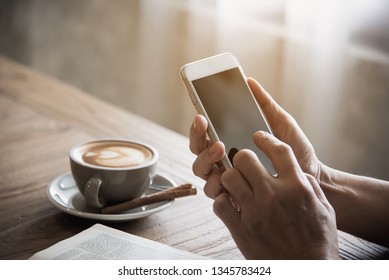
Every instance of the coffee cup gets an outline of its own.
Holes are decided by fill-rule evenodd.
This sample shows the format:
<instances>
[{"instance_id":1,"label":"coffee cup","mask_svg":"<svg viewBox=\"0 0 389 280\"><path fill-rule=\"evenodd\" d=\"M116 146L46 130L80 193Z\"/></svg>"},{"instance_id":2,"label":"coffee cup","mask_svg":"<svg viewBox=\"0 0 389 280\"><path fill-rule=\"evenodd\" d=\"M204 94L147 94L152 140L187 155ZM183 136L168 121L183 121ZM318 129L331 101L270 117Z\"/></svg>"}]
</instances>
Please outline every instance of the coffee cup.
<instances>
[{"instance_id":1,"label":"coffee cup","mask_svg":"<svg viewBox=\"0 0 389 280\"><path fill-rule=\"evenodd\" d=\"M107 204L114 204L140 197L146 190L152 182L154 176L159 155L156 149L149 145L140 142L134 141L110 139L103 139L84 143L73 146L69 152L70 166L73 177L79 190L86 200L87 205L99 208L103 207Z\"/></svg>"}]
</instances>

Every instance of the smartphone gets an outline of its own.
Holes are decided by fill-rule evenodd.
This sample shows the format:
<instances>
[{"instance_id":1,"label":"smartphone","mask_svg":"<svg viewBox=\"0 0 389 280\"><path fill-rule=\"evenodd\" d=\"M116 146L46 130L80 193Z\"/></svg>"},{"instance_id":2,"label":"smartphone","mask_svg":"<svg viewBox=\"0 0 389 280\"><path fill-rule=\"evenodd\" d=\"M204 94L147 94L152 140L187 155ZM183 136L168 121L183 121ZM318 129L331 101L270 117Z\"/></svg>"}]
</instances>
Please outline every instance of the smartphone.
<instances>
[{"instance_id":1,"label":"smartphone","mask_svg":"<svg viewBox=\"0 0 389 280\"><path fill-rule=\"evenodd\" d=\"M180 70L181 78L187 90L197 112L203 115L208 120L208 128L207 133L212 142L221 141L225 144L226 155L221 162L226 169L232 167L232 158L236 152L242 149L249 149L256 153L262 164L266 167L270 174L274 175L275 171L269 158L259 149L258 149L253 141L253 135L256 131L261 130L272 133L271 129L247 82L247 78L236 58L230 53L225 53L184 65Z\"/></svg>"}]
</instances>

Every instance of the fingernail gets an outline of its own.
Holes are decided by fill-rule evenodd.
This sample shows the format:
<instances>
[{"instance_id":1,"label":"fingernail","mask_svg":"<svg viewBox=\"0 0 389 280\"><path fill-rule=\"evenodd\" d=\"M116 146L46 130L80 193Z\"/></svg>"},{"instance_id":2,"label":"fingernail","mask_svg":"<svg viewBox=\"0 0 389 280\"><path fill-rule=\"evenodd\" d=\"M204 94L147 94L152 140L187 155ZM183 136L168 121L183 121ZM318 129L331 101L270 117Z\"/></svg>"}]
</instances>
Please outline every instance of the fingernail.
<instances>
[{"instance_id":1,"label":"fingernail","mask_svg":"<svg viewBox=\"0 0 389 280\"><path fill-rule=\"evenodd\" d=\"M255 134L258 136L268 136L271 134L269 132L260 130L261 131L257 131Z\"/></svg>"}]
</instances>

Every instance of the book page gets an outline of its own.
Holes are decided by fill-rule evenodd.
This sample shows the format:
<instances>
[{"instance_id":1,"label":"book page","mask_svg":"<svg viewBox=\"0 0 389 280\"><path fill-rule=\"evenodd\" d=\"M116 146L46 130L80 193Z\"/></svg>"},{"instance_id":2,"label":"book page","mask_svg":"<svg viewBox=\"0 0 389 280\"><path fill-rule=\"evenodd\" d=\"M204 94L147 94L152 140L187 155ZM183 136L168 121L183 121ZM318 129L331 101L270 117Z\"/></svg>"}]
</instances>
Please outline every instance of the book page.
<instances>
[{"instance_id":1,"label":"book page","mask_svg":"<svg viewBox=\"0 0 389 280\"><path fill-rule=\"evenodd\" d=\"M85 230L74 236L59 242L48 248L33 255L30 259L50 259L67 260L71 259L80 260L97 260L101 259L118 260L136 259L137 260L160 260L164 259L168 260L193 259L204 259L206 258L188 252L176 249L172 247L118 230L99 224L95 225Z\"/></svg>"}]
</instances>

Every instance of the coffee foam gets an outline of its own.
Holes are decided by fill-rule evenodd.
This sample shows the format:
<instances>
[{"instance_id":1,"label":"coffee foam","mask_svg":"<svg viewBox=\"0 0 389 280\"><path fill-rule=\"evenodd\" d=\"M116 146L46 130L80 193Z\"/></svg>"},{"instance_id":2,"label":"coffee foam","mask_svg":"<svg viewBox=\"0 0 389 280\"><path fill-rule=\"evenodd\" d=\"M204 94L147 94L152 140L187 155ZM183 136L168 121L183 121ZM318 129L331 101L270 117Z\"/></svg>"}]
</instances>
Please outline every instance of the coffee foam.
<instances>
[{"instance_id":1,"label":"coffee foam","mask_svg":"<svg viewBox=\"0 0 389 280\"><path fill-rule=\"evenodd\" d=\"M109 141L105 142L104 141L100 142L90 143L80 147L76 152L78 158L84 162L91 165L112 168L121 168L134 167L139 166L148 162L153 159L153 155L152 151L145 147L137 144L117 141Z\"/></svg>"}]
</instances>

